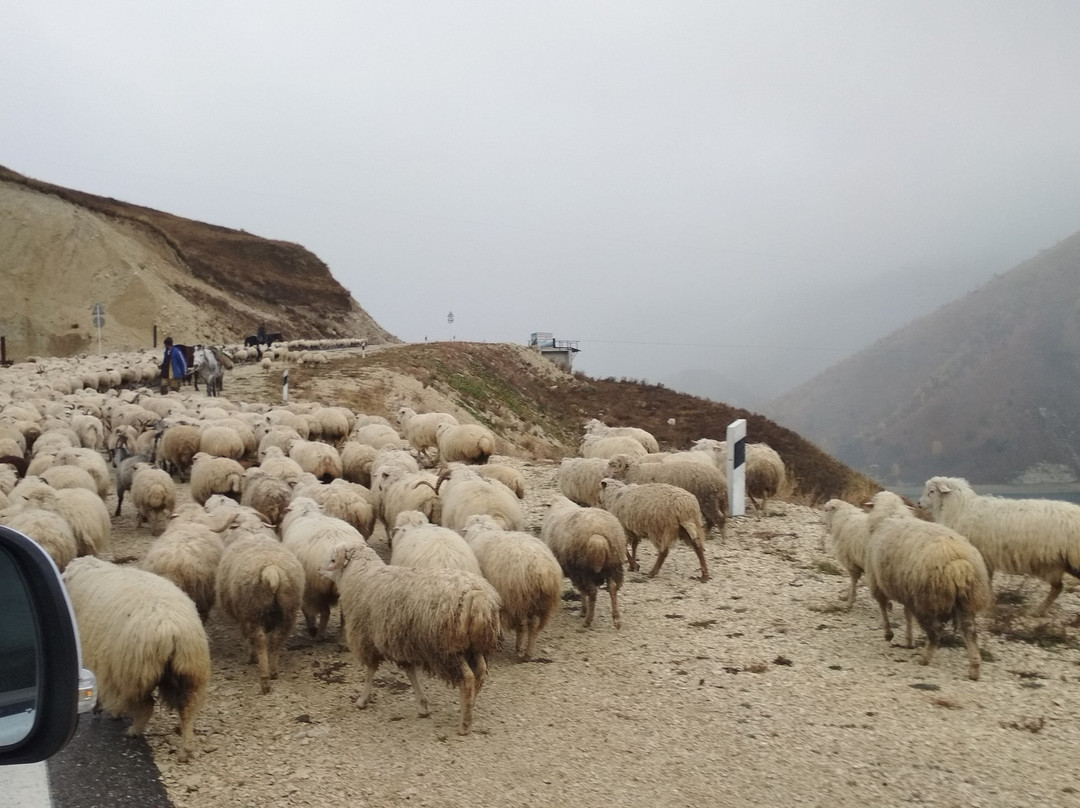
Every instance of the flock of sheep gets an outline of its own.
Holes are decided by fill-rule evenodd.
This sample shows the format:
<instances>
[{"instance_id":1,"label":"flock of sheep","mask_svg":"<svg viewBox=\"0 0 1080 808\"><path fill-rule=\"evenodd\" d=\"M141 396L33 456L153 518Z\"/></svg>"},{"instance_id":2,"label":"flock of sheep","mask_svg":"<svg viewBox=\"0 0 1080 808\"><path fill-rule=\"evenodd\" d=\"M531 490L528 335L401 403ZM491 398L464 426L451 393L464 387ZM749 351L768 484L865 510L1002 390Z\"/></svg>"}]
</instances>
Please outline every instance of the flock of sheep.
<instances>
[{"instance_id":1,"label":"flock of sheep","mask_svg":"<svg viewBox=\"0 0 1080 808\"><path fill-rule=\"evenodd\" d=\"M417 672L422 670L460 690L460 734L469 733L475 701L488 675L487 658L500 646L503 629L514 633L517 659L531 658L539 635L561 601L564 575L580 593L585 628L593 624L599 590L607 589L613 626L621 627L618 597L626 566L637 571L637 545L645 539L657 550L651 578L680 541L696 553L702 582L710 578L703 547L710 530L723 536L727 508L726 445L704 438L687 451L662 453L651 433L588 421L578 456L561 461L558 493L548 505L538 537L525 529L525 478L513 467L487 462L497 449L495 434L446 413L419 413L401 406L396 422L321 403L235 404L224 398L150 393L137 362L128 381L106 386L56 360L16 366L0 375L0 521L40 541L63 571L79 624L85 664L97 673L101 707L134 718L128 734L142 733L158 698L180 715L179 760L195 754L193 723L205 701L211 662L205 625L215 607L237 625L250 648L263 694L270 691L284 642L301 614L312 637L323 640L335 604L341 611L342 638L366 672L358 708L370 704L375 673L384 660L407 672L422 717L430 708ZM1062 503L1011 501L976 496L962 480L933 478L921 503L936 521L919 520L893 493L876 494L869 512L834 499L822 511L835 555L850 572L849 608L862 573L882 611L887 640L893 637L886 610L893 600L904 605L909 646L915 619L928 636L922 662L929 663L945 621L954 619L968 647L971 679L980 673L974 616L991 605L990 577L994 569L1043 577L1052 587L1043 612L1061 589L1063 572L1080 573L1080 508ZM105 500L115 490L119 516L126 496L154 541L137 564L113 564L109 558L111 519ZM785 464L769 446L751 443L747 452L747 494L760 513L785 487ZM368 544L381 525L390 563ZM177 505L177 481L188 481L192 503Z\"/></svg>"}]
</instances>

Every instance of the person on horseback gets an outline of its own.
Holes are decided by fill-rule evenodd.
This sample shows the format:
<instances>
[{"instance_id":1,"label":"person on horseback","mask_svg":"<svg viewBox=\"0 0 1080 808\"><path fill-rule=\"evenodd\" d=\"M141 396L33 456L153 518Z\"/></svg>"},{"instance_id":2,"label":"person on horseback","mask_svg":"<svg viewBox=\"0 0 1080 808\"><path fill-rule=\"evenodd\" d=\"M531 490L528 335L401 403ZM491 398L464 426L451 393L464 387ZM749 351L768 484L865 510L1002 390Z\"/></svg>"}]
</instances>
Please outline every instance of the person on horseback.
<instances>
[{"instance_id":1,"label":"person on horseback","mask_svg":"<svg viewBox=\"0 0 1080 808\"><path fill-rule=\"evenodd\" d=\"M164 344L165 351L161 367L161 394L165 396L170 390L179 391L180 383L186 376L188 372L186 360L182 351L174 347L172 337L165 337Z\"/></svg>"}]
</instances>

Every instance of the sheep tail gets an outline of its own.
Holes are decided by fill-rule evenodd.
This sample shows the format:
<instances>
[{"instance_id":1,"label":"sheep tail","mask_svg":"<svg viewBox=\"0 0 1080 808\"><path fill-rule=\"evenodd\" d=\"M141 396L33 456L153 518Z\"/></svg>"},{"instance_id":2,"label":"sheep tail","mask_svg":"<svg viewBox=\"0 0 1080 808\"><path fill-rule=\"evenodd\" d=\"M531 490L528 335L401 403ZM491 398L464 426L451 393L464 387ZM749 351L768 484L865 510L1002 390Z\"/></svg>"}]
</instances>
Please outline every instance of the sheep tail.
<instances>
[{"instance_id":1,"label":"sheep tail","mask_svg":"<svg viewBox=\"0 0 1080 808\"><path fill-rule=\"evenodd\" d=\"M987 610L992 604L992 596L987 577L979 575L975 566L967 559L954 559L947 564L944 571L946 578L955 588L955 598L957 607L961 610L973 614Z\"/></svg>"},{"instance_id":2,"label":"sheep tail","mask_svg":"<svg viewBox=\"0 0 1080 808\"><path fill-rule=\"evenodd\" d=\"M281 570L275 565L270 565L263 568L261 575L261 581L265 584L269 591L276 593L279 591L281 584Z\"/></svg>"},{"instance_id":3,"label":"sheep tail","mask_svg":"<svg viewBox=\"0 0 1080 808\"><path fill-rule=\"evenodd\" d=\"M465 593L460 614L459 628L461 636L467 640L468 646L482 653L487 653L498 648L501 634L500 623L500 610L501 604L497 596L493 600L488 593L481 589L472 589Z\"/></svg>"},{"instance_id":4,"label":"sheep tail","mask_svg":"<svg viewBox=\"0 0 1080 808\"><path fill-rule=\"evenodd\" d=\"M610 549L607 537L600 533L592 533L585 541L582 548L582 558L585 567L595 573L599 573L607 564Z\"/></svg>"},{"instance_id":5,"label":"sheep tail","mask_svg":"<svg viewBox=\"0 0 1080 808\"><path fill-rule=\"evenodd\" d=\"M166 661L160 678L157 685L161 699L167 706L179 712L185 709L198 709L203 702L210 674L210 660L208 646L204 643L199 643L194 636L190 637L174 638L173 652Z\"/></svg>"}]
</instances>

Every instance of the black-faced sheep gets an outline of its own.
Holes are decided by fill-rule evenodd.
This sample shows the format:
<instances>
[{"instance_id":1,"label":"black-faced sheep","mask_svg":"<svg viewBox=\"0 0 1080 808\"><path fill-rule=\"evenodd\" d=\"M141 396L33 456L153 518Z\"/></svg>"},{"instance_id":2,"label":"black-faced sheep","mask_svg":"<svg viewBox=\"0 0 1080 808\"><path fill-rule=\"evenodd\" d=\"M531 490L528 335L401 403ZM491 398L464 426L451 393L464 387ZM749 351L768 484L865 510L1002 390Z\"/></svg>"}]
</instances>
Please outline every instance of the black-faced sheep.
<instances>
[{"instance_id":1,"label":"black-faced sheep","mask_svg":"<svg viewBox=\"0 0 1080 808\"><path fill-rule=\"evenodd\" d=\"M981 658L976 639L975 614L990 608L992 597L987 569L979 552L967 539L945 525L921 520L914 516L900 497L887 490L874 495L868 519L870 534L865 572L868 588L879 605L885 628L885 640L891 641L893 634L888 617L890 602L895 600L904 606L907 647L913 647L912 618L917 620L927 636L921 663L928 666L938 646L942 624L952 618L959 627L968 653L970 679L979 679Z\"/></svg>"},{"instance_id":2,"label":"black-faced sheep","mask_svg":"<svg viewBox=\"0 0 1080 808\"><path fill-rule=\"evenodd\" d=\"M614 515L598 507L581 507L564 496L555 496L542 522L541 538L549 547L566 575L582 595L582 612L585 628L592 625L598 588L606 586L610 594L612 618L615 629L621 628L621 617L617 603L617 593L624 579L623 563L627 553L627 537L622 525Z\"/></svg>"},{"instance_id":3,"label":"black-faced sheep","mask_svg":"<svg viewBox=\"0 0 1080 808\"><path fill-rule=\"evenodd\" d=\"M489 514L469 516L463 534L479 562L481 572L499 594L502 603L501 620L504 628L516 633L515 651L519 661L526 661L532 658L538 636L560 603L562 587L562 570L551 550L546 544L530 534L518 531L506 531Z\"/></svg>"},{"instance_id":4,"label":"black-faced sheep","mask_svg":"<svg viewBox=\"0 0 1080 808\"><path fill-rule=\"evenodd\" d=\"M422 569L385 565L369 546L343 545L336 547L324 565L324 573L338 585L348 647L366 670L364 689L356 703L362 709L371 702L375 674L382 660L394 662L406 672L412 685L422 718L430 714L428 702L416 674L417 667L457 688L460 694L459 734L469 734L475 699L487 677L486 657L500 647L500 598L492 586L480 576L449 569Z\"/></svg>"},{"instance_id":5,"label":"black-faced sheep","mask_svg":"<svg viewBox=\"0 0 1080 808\"><path fill-rule=\"evenodd\" d=\"M830 498L823 507L822 519L829 536L832 553L848 572L850 577L850 588L840 597L846 601L846 606L849 610L854 603L858 581L866 568L866 557L869 540L868 516L863 510L843 500Z\"/></svg>"},{"instance_id":6,"label":"black-faced sheep","mask_svg":"<svg viewBox=\"0 0 1080 808\"><path fill-rule=\"evenodd\" d=\"M1010 499L976 494L967 481L960 478L934 477L926 482L919 505L928 510L934 520L951 528L967 538L981 552L990 576L997 570L1013 574L1036 576L1050 584L1050 590L1043 602L1032 611L1035 616L1045 615L1062 590L1064 572L1080 578L1080 506L1068 502L1045 499Z\"/></svg>"},{"instance_id":7,"label":"black-faced sheep","mask_svg":"<svg viewBox=\"0 0 1080 808\"><path fill-rule=\"evenodd\" d=\"M179 713L181 737L177 759L187 762L195 751L194 719L203 706L211 671L208 640L193 601L169 580L140 569L115 565L91 556L71 561L63 575L77 620L84 663L96 673L99 703L112 714L130 714L134 720L127 733L141 736L153 712L155 689L164 703Z\"/></svg>"},{"instance_id":8,"label":"black-faced sheep","mask_svg":"<svg viewBox=\"0 0 1080 808\"><path fill-rule=\"evenodd\" d=\"M262 535L247 535L228 543L222 555L216 578L217 602L225 613L239 624L242 635L251 643L252 661L258 662L261 692L265 694L270 691L270 679L277 679L280 648L292 630L303 597L305 573L296 555L274 538Z\"/></svg>"},{"instance_id":9,"label":"black-faced sheep","mask_svg":"<svg viewBox=\"0 0 1080 808\"><path fill-rule=\"evenodd\" d=\"M699 560L702 582L707 581L709 577L704 551L705 529L699 506L695 497L684 489L664 483L628 484L606 477L601 483L601 505L616 516L625 530L631 549L629 565L632 572L638 569L636 554L641 537L650 540L657 549L657 559L647 577L655 577L674 544L680 538L693 548Z\"/></svg>"}]
</instances>

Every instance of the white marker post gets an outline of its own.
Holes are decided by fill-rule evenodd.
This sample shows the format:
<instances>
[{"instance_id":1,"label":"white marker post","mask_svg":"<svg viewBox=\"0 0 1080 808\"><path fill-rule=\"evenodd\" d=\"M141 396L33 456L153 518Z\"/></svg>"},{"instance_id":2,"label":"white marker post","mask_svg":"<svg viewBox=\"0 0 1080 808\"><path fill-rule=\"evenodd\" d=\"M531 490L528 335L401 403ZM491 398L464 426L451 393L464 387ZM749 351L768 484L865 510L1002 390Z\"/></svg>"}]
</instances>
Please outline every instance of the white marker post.
<instances>
[{"instance_id":1,"label":"white marker post","mask_svg":"<svg viewBox=\"0 0 1080 808\"><path fill-rule=\"evenodd\" d=\"M288 404L289 371L286 368L283 372L283 402Z\"/></svg>"},{"instance_id":2,"label":"white marker post","mask_svg":"<svg viewBox=\"0 0 1080 808\"><path fill-rule=\"evenodd\" d=\"M727 456L727 468L728 490L730 513L731 517L741 517L745 515L746 447L746 419L738 419L727 426L726 440L728 449Z\"/></svg>"}]
</instances>

